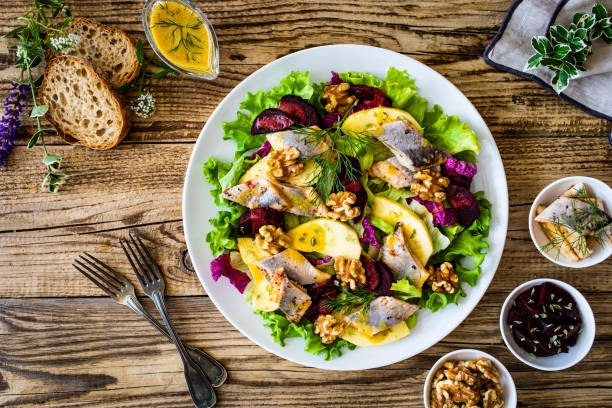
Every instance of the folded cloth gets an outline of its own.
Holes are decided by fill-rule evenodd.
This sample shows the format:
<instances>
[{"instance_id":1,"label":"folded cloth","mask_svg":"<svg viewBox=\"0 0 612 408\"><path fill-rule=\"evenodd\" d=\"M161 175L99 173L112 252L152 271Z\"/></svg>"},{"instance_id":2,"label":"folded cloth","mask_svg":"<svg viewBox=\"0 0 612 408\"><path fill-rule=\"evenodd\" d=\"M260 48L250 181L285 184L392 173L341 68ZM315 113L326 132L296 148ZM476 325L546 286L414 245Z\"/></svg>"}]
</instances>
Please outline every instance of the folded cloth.
<instances>
[{"instance_id":1,"label":"folded cloth","mask_svg":"<svg viewBox=\"0 0 612 408\"><path fill-rule=\"evenodd\" d=\"M594 4L600 2L608 11L612 10L612 0L516 0L510 8L498 32L485 50L483 56L485 62L494 67L534 81L543 87L554 92L549 82L554 72L543 66L528 71L524 70L528 59L535 53L531 44L531 38L535 36L548 36L549 26L559 24L567 28L572 21L573 15L578 12L590 13ZM587 59L585 66L587 70L579 73L579 77L572 79L566 89L559 94L561 98L591 114L612 121L612 46L599 39L593 42L593 52Z\"/></svg>"}]
</instances>

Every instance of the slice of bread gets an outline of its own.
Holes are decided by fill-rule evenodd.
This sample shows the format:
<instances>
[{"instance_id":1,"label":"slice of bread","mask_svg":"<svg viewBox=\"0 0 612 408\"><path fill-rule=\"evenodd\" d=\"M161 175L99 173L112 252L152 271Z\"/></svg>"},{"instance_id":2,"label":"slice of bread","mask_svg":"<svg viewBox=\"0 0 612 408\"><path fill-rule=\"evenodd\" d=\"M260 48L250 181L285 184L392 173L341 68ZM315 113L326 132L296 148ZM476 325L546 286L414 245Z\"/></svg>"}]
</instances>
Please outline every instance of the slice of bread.
<instances>
[{"instance_id":1,"label":"slice of bread","mask_svg":"<svg viewBox=\"0 0 612 408\"><path fill-rule=\"evenodd\" d=\"M127 133L130 127L128 111L124 109L119 98L109 87L102 77L98 75L92 66L84 60L74 56L60 56L51 60L46 69L43 82L39 90L39 96L41 103L49 107L46 118L56 129L61 137L69 143L86 145L91 148L103 150L111 148L121 141Z\"/></svg>"},{"instance_id":2,"label":"slice of bread","mask_svg":"<svg viewBox=\"0 0 612 408\"><path fill-rule=\"evenodd\" d=\"M72 49L64 51L50 51L47 56L48 61L60 55L70 55L80 57L90 62L96 70L104 76L112 87L116 88L128 83L135 78L139 69L139 64L135 45L125 32L119 29L99 23L95 21L83 18L75 18L70 26L64 29L65 35L74 34L78 36L78 44Z\"/></svg>"}]
</instances>

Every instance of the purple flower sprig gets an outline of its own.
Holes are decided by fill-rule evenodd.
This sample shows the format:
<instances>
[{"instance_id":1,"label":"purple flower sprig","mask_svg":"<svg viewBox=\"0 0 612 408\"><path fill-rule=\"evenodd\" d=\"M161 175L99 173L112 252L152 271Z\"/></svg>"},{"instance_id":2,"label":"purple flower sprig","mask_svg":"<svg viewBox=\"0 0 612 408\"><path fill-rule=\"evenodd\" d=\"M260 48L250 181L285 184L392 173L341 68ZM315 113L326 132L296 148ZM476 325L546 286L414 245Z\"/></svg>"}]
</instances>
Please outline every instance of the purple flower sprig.
<instances>
[{"instance_id":1,"label":"purple flower sprig","mask_svg":"<svg viewBox=\"0 0 612 408\"><path fill-rule=\"evenodd\" d=\"M5 108L4 114L0 122L0 166L5 166L7 158L14 145L14 141L18 130L21 124L20 115L23 110L25 101L30 90L29 85L20 85L16 83L12 83L11 93L7 97L3 105Z\"/></svg>"}]
</instances>

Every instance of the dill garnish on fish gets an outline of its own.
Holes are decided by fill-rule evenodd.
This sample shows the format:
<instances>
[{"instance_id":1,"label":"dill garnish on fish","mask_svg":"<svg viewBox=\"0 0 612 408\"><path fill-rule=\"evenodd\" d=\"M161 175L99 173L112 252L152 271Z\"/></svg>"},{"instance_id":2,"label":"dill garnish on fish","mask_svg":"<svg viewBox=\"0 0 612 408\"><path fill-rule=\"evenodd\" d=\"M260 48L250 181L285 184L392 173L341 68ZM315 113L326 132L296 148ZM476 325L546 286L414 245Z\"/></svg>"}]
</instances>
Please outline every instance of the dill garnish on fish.
<instances>
[{"instance_id":1,"label":"dill garnish on fish","mask_svg":"<svg viewBox=\"0 0 612 408\"><path fill-rule=\"evenodd\" d=\"M365 314L369 309L371 302L376 298L375 294L360 287L351 292L342 287L341 292L336 298L324 300L321 305L326 309L330 309L330 313L337 312L349 315L355 308L363 306L361 312Z\"/></svg>"}]
</instances>

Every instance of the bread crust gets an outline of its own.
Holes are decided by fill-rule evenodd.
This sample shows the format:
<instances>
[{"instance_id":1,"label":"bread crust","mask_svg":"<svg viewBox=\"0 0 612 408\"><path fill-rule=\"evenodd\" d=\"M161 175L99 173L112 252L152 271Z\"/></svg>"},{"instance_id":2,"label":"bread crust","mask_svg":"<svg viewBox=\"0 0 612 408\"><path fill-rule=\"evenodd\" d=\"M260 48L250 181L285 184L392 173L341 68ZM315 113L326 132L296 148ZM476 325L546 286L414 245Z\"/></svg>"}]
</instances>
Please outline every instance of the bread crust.
<instances>
[{"instance_id":1,"label":"bread crust","mask_svg":"<svg viewBox=\"0 0 612 408\"><path fill-rule=\"evenodd\" d=\"M71 26L80 25L86 25L95 27L99 31L118 35L124 39L131 48L131 52L135 56L128 61L129 73L127 77L120 81L116 81L111 77L105 73L103 67L96 67L93 61L86 59L94 68L99 75L107 79L109 84L116 88L124 85L132 81L137 75L140 68L140 64L136 56L137 53L134 41L121 29L100 23L94 20L80 17L73 19ZM59 51L47 50L45 57L49 60L63 55ZM66 54L78 57L80 57L71 53Z\"/></svg>"},{"instance_id":2,"label":"bread crust","mask_svg":"<svg viewBox=\"0 0 612 408\"><path fill-rule=\"evenodd\" d=\"M42 103L50 107L45 117L53 126L63 140L70 144L79 144L97 150L107 150L117 145L127 134L131 126L131 123L129 111L125 108L120 97L112 90L110 86L96 71L92 65L87 61L78 57L68 55L64 55L52 59L46 68L44 78L38 92L39 98ZM51 113L52 106L47 99L44 91L46 87L51 73L55 68L56 65L62 64L66 64L70 61L76 62L89 71L93 78L99 81L102 87L102 91L108 93L118 109L122 121L121 130L117 136L109 143L102 145L92 145L85 139L80 139L75 135L71 134L52 118Z\"/></svg>"}]
</instances>

